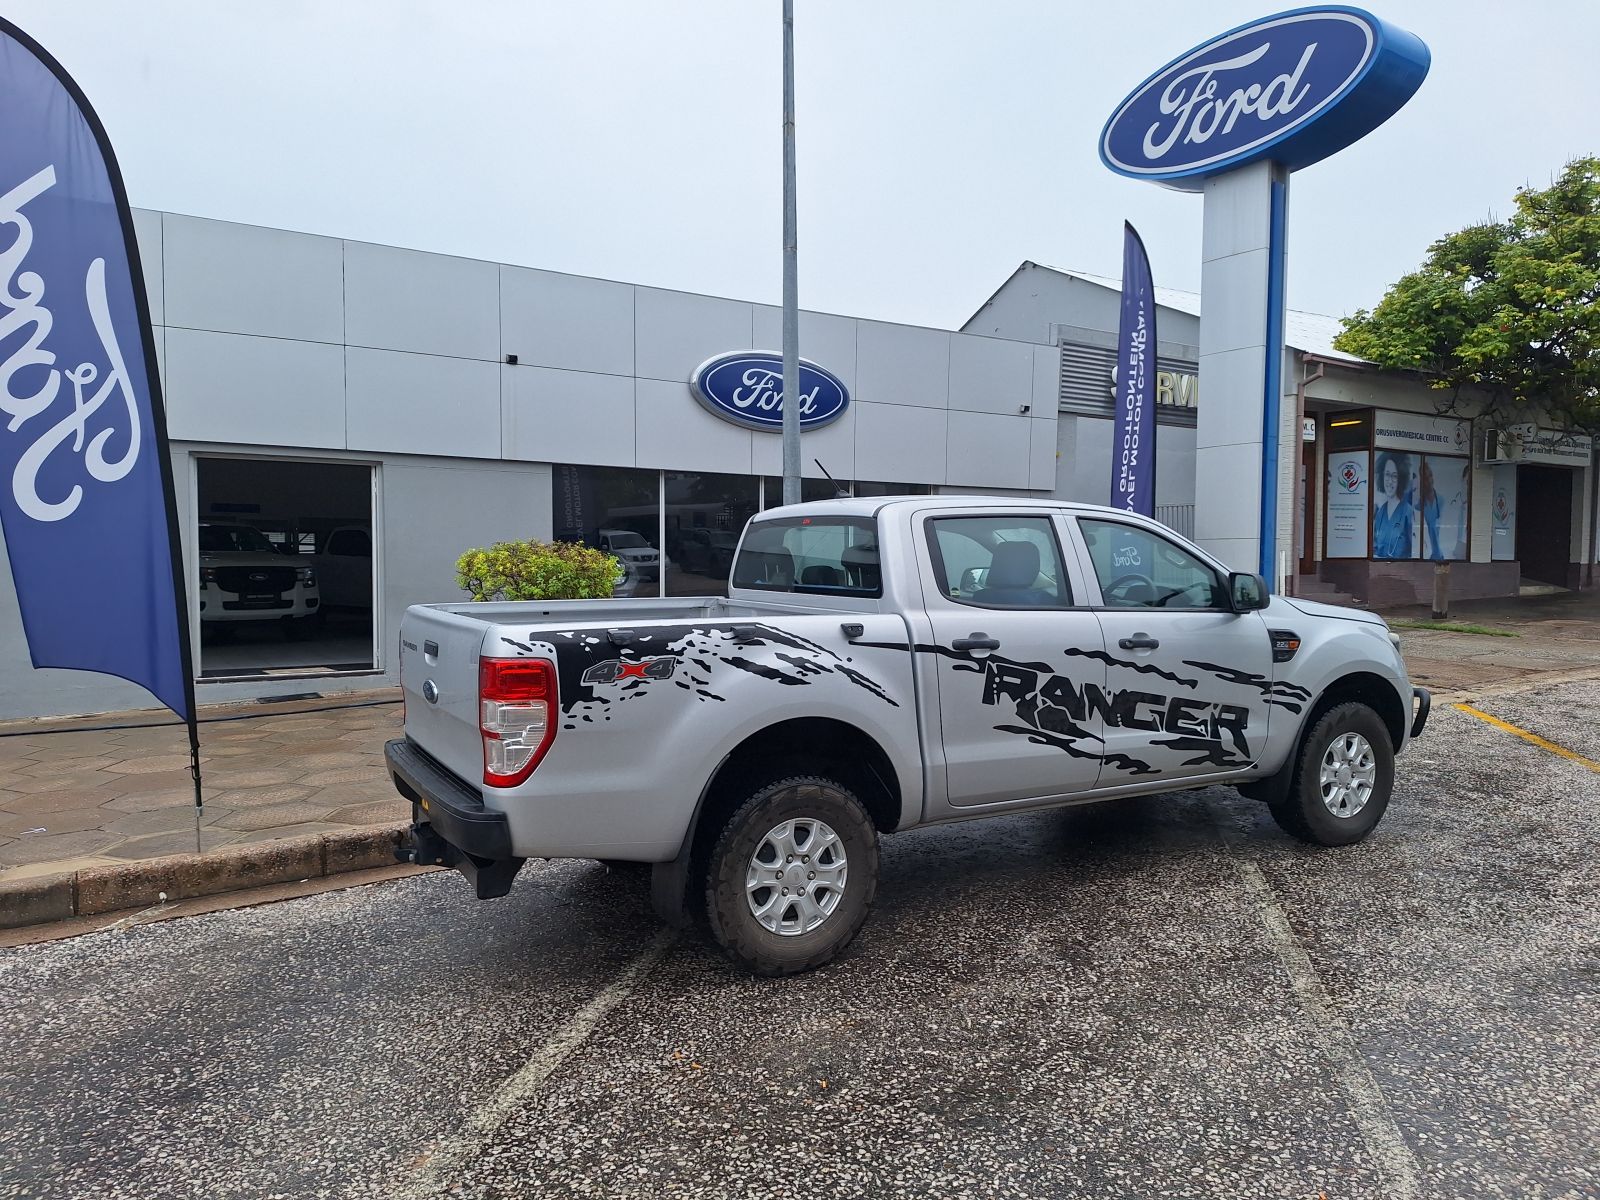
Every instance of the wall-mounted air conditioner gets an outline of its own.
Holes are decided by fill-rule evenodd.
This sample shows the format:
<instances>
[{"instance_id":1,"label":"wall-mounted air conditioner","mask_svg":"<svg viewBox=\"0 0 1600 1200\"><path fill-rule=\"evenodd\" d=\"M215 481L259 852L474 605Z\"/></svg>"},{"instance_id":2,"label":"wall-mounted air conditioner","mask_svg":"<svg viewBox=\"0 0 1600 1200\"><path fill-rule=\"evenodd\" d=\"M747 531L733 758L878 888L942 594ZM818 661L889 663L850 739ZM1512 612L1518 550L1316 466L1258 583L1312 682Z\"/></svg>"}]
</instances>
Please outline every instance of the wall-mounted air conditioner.
<instances>
[{"instance_id":1,"label":"wall-mounted air conditioner","mask_svg":"<svg viewBox=\"0 0 1600 1200\"><path fill-rule=\"evenodd\" d=\"M1488 428L1482 431L1480 461L1484 464L1508 463L1517 461L1521 454L1521 439L1514 433L1505 429Z\"/></svg>"}]
</instances>

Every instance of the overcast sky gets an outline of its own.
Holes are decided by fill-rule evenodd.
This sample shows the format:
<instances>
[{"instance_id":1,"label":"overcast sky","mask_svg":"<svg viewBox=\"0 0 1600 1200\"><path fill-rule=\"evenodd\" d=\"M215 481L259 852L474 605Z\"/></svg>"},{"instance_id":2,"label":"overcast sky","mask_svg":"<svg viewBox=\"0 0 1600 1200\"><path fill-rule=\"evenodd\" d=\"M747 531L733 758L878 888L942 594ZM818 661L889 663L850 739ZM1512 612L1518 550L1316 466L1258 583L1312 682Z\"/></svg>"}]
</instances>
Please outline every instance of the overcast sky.
<instances>
[{"instance_id":1,"label":"overcast sky","mask_svg":"<svg viewBox=\"0 0 1600 1200\"><path fill-rule=\"evenodd\" d=\"M252 0L8 0L4 14L58 57L96 105L117 149L135 205L777 303L781 284L781 6L778 0ZM1122 219L1132 219L1148 244L1158 285L1198 288L1201 199L1111 175L1095 155L1099 127L1125 93L1168 59L1228 27L1292 5L1254 0L968 0L797 0L800 297L803 307L908 322L958 327L1023 259L1117 275ZM1292 306L1339 315L1372 303L1440 234L1508 207L1517 185L1546 182L1572 156L1600 153L1600 4L1593 0L1373 0L1376 13L1420 35L1433 51L1433 71L1409 106L1363 142L1295 176L1291 194L1289 295Z\"/></svg>"}]
</instances>

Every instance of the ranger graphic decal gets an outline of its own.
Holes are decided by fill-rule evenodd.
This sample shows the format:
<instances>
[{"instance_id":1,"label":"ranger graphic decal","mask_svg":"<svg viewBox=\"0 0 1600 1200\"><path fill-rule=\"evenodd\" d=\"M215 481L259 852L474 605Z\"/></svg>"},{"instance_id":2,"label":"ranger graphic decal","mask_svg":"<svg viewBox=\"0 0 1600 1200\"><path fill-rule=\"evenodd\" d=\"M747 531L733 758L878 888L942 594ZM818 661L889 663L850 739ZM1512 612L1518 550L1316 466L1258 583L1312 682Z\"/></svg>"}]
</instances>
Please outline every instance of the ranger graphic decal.
<instances>
[{"instance_id":1,"label":"ranger graphic decal","mask_svg":"<svg viewBox=\"0 0 1600 1200\"><path fill-rule=\"evenodd\" d=\"M1019 724L996 724L994 729L1083 758L1101 758L1105 764L1136 777L1161 773L1154 765L1124 753L1104 751L1103 740L1081 723L1096 716L1109 728L1140 729L1172 735L1151 739L1150 744L1189 754L1182 766L1209 764L1222 768L1249 766L1255 759L1247 738L1250 714L1247 706L1134 689L1103 688L1094 682L1077 683L1045 663L1013 661L995 653L982 657L939 644L856 643L930 654L951 661L952 671L983 674L982 703L989 706L1014 705ZM1224 682L1261 688L1275 702L1298 713L1305 689L1211 664L1185 663L1203 669ZM1201 684L1148 663L1117 658L1105 651L1066 647L1062 653L1160 678L1195 692Z\"/></svg>"},{"instance_id":2,"label":"ranger graphic decal","mask_svg":"<svg viewBox=\"0 0 1600 1200\"><path fill-rule=\"evenodd\" d=\"M1093 682L1076 683L1040 664L1022 664L992 657L982 663L985 676L982 701L986 706L1011 702L1024 726L996 725L998 731L1023 735L1033 742L1057 747L1076 757L1102 757L1100 751L1081 747L1079 741L1101 741L1080 723L1097 717L1109 728L1127 728L1175 735L1151 740L1151 744L1194 754L1183 765L1211 763L1220 767L1247 766L1253 759L1246 738L1250 711L1244 706L1132 689L1103 688ZM1136 776L1159 773L1149 764L1119 753L1104 755L1106 762Z\"/></svg>"}]
</instances>

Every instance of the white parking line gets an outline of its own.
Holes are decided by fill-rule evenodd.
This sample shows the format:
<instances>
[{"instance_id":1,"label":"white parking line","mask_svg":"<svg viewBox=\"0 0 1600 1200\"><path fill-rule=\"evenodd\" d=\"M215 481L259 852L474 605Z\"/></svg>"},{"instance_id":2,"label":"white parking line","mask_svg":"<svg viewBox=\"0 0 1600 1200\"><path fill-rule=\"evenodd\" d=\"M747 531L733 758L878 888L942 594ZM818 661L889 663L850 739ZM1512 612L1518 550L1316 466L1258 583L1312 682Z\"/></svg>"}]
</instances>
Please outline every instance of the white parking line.
<instances>
[{"instance_id":1,"label":"white parking line","mask_svg":"<svg viewBox=\"0 0 1600 1200\"><path fill-rule=\"evenodd\" d=\"M1361 1055L1347 1024L1338 1014L1266 877L1255 863L1243 857L1236 846L1229 845L1230 857L1240 880L1251 897L1278 958L1284 967L1318 1049L1332 1064L1362 1138L1386 1184L1386 1193L1390 1200L1415 1200L1421 1195L1418 1164L1399 1129L1381 1089Z\"/></svg>"},{"instance_id":2,"label":"white parking line","mask_svg":"<svg viewBox=\"0 0 1600 1200\"><path fill-rule=\"evenodd\" d=\"M646 974L662 961L677 938L677 931L663 928L645 949L631 960L616 979L584 1005L472 1114L459 1135L442 1143L409 1184L393 1193L398 1199L411 1200L434 1195L451 1184L454 1173L477 1157L511 1116L532 1096L557 1068L584 1043L603 1020L635 990Z\"/></svg>"}]
</instances>

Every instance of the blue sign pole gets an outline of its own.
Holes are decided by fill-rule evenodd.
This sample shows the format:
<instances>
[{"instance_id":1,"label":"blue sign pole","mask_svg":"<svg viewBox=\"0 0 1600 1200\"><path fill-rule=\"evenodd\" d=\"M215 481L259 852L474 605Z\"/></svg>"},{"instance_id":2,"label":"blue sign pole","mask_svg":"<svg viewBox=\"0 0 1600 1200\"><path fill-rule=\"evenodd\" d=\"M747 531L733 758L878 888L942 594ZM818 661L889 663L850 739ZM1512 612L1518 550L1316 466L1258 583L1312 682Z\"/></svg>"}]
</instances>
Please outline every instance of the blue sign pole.
<instances>
[{"instance_id":1,"label":"blue sign pole","mask_svg":"<svg viewBox=\"0 0 1600 1200\"><path fill-rule=\"evenodd\" d=\"M1156 342L1156 309L1150 265L1142 241L1131 224L1125 222L1122 283L1117 350L1117 388L1112 449L1111 506L1151 518L1154 512L1156 436L1155 385L1157 351Z\"/></svg>"},{"instance_id":2,"label":"blue sign pole","mask_svg":"<svg viewBox=\"0 0 1600 1200\"><path fill-rule=\"evenodd\" d=\"M132 216L108 136L90 105L68 73L29 36L0 18L0 111L6 114L6 133L0 141L0 517L32 666L101 672L140 684L187 723L198 818L201 795L191 644L170 460L153 338Z\"/></svg>"}]
</instances>

